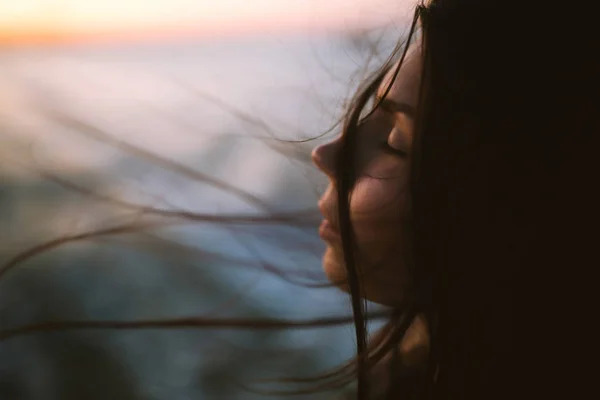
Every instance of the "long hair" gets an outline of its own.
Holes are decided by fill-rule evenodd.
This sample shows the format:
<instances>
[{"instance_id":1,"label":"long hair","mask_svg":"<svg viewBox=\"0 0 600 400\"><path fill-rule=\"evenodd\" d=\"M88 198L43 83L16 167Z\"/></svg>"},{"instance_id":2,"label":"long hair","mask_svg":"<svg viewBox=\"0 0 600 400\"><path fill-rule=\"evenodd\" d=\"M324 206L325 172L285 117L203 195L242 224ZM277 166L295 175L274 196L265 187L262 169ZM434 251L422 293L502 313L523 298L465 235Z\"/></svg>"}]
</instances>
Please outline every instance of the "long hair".
<instances>
[{"instance_id":1,"label":"long hair","mask_svg":"<svg viewBox=\"0 0 600 400\"><path fill-rule=\"evenodd\" d=\"M410 241L398 257L404 257L410 268L410 283L405 295L406 304L397 309L381 354L392 352L406 336L407 322L423 314L429 330L428 360L417 370L391 364L388 398L457 399L507 398L514 394L515 359L513 352L513 287L516 276L563 268L592 254L585 237L592 225L585 216L591 212L589 189L595 172L584 144L593 118L591 97L578 93L594 75L583 57L566 57L560 51L566 43L554 39L558 29L577 28L579 21L562 16L560 6L545 4L543 13L537 5L505 1L435 0L418 5L414 19L420 19L423 68L414 146L410 155L411 197L407 230ZM357 173L352 163L353 139L360 126L360 111L377 86L369 86L357 98L354 111L348 116L338 163L340 225L354 306L359 344L366 336L360 301L361 292L349 205ZM363 358L358 350L358 398L368 398L369 370L381 359L364 349ZM590 36L573 35L589 49ZM373 82L381 82L382 73Z\"/></svg>"},{"instance_id":2,"label":"long hair","mask_svg":"<svg viewBox=\"0 0 600 400\"><path fill-rule=\"evenodd\" d=\"M356 359L323 377L326 388L357 380L359 400L369 398L373 371L384 357L393 353L387 398L451 399L489 399L512 394L513 347L513 285L516 276L576 265L592 253L586 238L589 187L594 173L585 136L593 116L590 98L576 94L592 75L583 58L564 59L559 42L546 40L558 27L558 7L548 3L543 6L553 11L533 33L524 29L540 15L537 7L524 7L521 1L434 0L417 6L411 35L420 21L423 69L414 145L410 155L411 195L405 250L397 256L405 258L411 270L405 305L396 309L379 335L369 342L366 330L368 315L361 293L360 271L355 268L356 249L348 206L357 174L353 165L354 139L363 110L393 62L404 57L406 46L399 46L381 70L364 85L351 104L344 126L338 167L339 217L358 343ZM120 329L155 327L225 327L249 329L277 329L347 323L347 318L303 322L201 319L132 322L52 322L1 332L0 339L37 331L89 328ZM418 315L427 321L429 344L425 363L408 368L405 355L396 351ZM130 232L153 226L126 225L57 240L27 251L0 268L0 276L29 257L72 240ZM307 216L233 217L202 216L180 213L174 217L199 221L301 223ZM146 209L148 213L161 214L160 210Z\"/></svg>"}]
</instances>

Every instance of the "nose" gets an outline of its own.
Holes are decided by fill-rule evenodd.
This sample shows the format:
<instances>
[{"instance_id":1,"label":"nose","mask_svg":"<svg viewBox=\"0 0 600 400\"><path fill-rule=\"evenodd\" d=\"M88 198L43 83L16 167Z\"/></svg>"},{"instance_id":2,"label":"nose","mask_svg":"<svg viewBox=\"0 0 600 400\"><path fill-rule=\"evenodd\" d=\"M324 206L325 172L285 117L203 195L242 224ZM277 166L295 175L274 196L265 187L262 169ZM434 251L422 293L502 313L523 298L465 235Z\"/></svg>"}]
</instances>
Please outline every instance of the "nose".
<instances>
[{"instance_id":1,"label":"nose","mask_svg":"<svg viewBox=\"0 0 600 400\"><path fill-rule=\"evenodd\" d=\"M338 140L335 140L319 146L315 148L312 152L312 160L315 165L329 177L333 179L335 174L335 162L336 154L339 148Z\"/></svg>"}]
</instances>

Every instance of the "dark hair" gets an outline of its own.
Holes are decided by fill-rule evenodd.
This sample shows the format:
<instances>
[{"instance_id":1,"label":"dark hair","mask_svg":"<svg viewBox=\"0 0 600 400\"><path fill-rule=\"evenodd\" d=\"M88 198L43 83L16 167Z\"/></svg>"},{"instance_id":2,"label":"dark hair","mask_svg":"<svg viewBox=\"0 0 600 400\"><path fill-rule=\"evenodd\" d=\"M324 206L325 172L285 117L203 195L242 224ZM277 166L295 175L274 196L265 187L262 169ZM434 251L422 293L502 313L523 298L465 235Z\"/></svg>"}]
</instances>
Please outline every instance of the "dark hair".
<instances>
[{"instance_id":1,"label":"dark hair","mask_svg":"<svg viewBox=\"0 0 600 400\"><path fill-rule=\"evenodd\" d=\"M591 254L585 236L590 224L585 217L591 210L585 201L593 177L591 163L582 146L592 118L591 99L579 92L593 72L578 55L566 60L553 34L565 20L558 5L544 4L545 14L536 6L506 1L436 0L417 6L415 18L421 21L423 67L414 145L411 155L411 203L407 228L410 242L401 256L407 259L411 274L405 305L396 309L395 318L389 323L387 337L377 353L368 350L360 281L355 261L356 251L349 211L350 196L359 171L353 166L354 137L360 128L361 111L383 77L383 70L357 98L347 118L337 162L340 224L358 337L358 399L368 398L370 372L383 356L395 349L404 337L409 323L418 315L424 315L429 331L429 347L426 365L418 369L397 368L389 374L398 381L388 387L388 398L483 399L510 397L514 389L513 320L513 279L518 275L562 268ZM587 36L575 36L585 43Z\"/></svg>"},{"instance_id":2,"label":"dark hair","mask_svg":"<svg viewBox=\"0 0 600 400\"><path fill-rule=\"evenodd\" d=\"M557 7L547 2L543 7L555 13L540 20L537 6L525 7L522 2L470 0L434 0L417 7L411 33L420 19L423 68L414 147L411 153L411 207L407 229L409 240L402 255L410 267L410 281L404 306L398 308L376 338L367 344L365 305L361 297L360 276L353 261L356 249L349 212L349 199L358 173L353 166L353 139L360 126L361 112L393 63L404 55L407 47L399 46L384 66L355 97L345 121L341 151L338 160L339 217L353 305L358 347L356 360L323 377L332 385L358 379L358 399L368 398L371 373L385 355L393 354L387 398L452 399L507 398L512 391L513 280L517 274L544 272L567 265L576 269L591 253L586 233L591 202L587 203L593 170L587 142L593 102L578 93L595 71L588 71L582 54L568 60L559 52L561 43L547 39L563 20ZM164 321L48 323L0 332L0 340L24 333L62 329L173 327L192 326L264 329L346 323L345 318L300 323L281 321L194 319ZM430 344L425 365L410 369L396 350L417 315L426 318ZM0 276L33 255L71 241L92 237L130 232L154 226L150 225L123 225L45 243L18 256L0 268ZM258 217L253 216L221 217L166 212L143 207L143 212L196 221L252 223L259 222L298 224L307 215ZM535 31L526 31L534 19L538 24ZM589 36L577 36L583 43Z\"/></svg>"}]
</instances>

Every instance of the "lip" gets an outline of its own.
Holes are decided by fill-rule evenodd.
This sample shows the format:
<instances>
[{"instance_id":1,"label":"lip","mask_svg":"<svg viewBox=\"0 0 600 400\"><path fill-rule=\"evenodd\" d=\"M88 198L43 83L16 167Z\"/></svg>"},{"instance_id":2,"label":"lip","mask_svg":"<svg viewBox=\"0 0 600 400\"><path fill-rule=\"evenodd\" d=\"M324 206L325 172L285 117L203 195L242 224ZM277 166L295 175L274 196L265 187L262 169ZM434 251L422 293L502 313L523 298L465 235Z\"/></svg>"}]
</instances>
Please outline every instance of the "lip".
<instances>
[{"instance_id":1,"label":"lip","mask_svg":"<svg viewBox=\"0 0 600 400\"><path fill-rule=\"evenodd\" d=\"M327 220L334 230L337 231L337 226L335 223L336 218L332 218L335 216L335 207L332 202L328 201L322 200L318 202L318 207L321 213L325 220Z\"/></svg>"},{"instance_id":2,"label":"lip","mask_svg":"<svg viewBox=\"0 0 600 400\"><path fill-rule=\"evenodd\" d=\"M329 242L334 241L336 242L341 240L340 234L338 233L327 219L323 220L319 228L319 234L322 239Z\"/></svg>"}]
</instances>

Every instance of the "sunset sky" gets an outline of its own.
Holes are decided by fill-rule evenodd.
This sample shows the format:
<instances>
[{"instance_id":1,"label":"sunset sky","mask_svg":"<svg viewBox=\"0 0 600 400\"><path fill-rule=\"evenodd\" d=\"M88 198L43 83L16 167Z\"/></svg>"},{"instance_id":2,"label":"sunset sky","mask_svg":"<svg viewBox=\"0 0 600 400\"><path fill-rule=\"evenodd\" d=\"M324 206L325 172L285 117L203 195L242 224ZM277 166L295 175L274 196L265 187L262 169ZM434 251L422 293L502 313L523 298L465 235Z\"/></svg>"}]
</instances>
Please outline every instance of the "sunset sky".
<instances>
[{"instance_id":1,"label":"sunset sky","mask_svg":"<svg viewBox=\"0 0 600 400\"><path fill-rule=\"evenodd\" d=\"M393 19L406 17L407 11L414 2L410 0L0 0L0 43L23 42L49 42L57 40L87 40L105 37L142 37L167 35L204 34L218 35L263 30L314 29L366 26L388 22Z\"/></svg>"}]
</instances>

